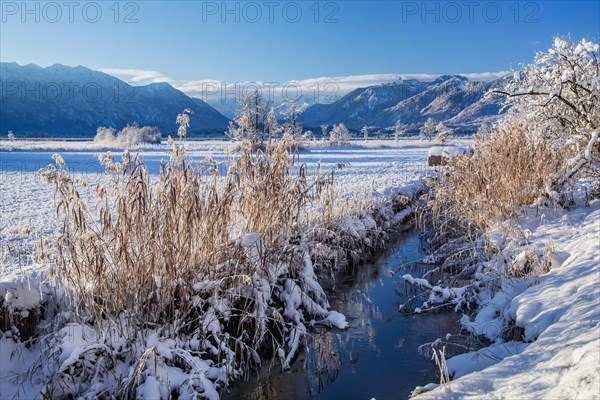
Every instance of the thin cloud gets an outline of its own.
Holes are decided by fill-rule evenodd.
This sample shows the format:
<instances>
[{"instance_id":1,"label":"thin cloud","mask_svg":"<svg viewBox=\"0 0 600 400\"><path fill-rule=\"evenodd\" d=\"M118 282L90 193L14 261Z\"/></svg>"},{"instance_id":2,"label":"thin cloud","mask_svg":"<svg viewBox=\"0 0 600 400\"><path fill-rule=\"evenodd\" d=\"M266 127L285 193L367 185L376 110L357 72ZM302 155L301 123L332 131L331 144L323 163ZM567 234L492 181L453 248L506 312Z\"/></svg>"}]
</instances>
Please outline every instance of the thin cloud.
<instances>
[{"instance_id":1,"label":"thin cloud","mask_svg":"<svg viewBox=\"0 0 600 400\"><path fill-rule=\"evenodd\" d=\"M107 74L113 75L126 80L131 83L140 84L144 84L165 82L170 83L175 81L164 73L157 71L137 69L125 69L107 68L103 68L99 70Z\"/></svg>"},{"instance_id":2,"label":"thin cloud","mask_svg":"<svg viewBox=\"0 0 600 400\"><path fill-rule=\"evenodd\" d=\"M441 76L436 74L377 74L311 78L300 80L292 80L284 82L270 82L264 81L252 82L248 81L240 82L229 82L211 79L191 80L176 80L159 71L135 69L125 69L105 68L100 71L119 77L131 83L140 85L159 82L166 82L190 96L209 101L216 101L234 99L249 91L257 89L270 99L276 102L280 101L284 98L297 98L302 101L317 102L330 102L358 88L389 83L402 79L416 79L422 81L431 81ZM490 81L508 75L510 71L500 71L499 72L459 73L473 81Z\"/></svg>"}]
</instances>

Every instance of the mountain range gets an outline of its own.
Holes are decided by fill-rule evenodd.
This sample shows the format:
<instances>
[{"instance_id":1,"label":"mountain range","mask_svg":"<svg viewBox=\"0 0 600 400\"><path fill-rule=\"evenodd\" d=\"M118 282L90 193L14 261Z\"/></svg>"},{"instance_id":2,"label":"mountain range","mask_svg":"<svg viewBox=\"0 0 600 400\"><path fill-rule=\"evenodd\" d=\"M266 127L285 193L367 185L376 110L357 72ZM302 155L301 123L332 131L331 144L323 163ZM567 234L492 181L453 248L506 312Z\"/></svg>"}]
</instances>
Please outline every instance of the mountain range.
<instances>
[{"instance_id":1,"label":"mountain range","mask_svg":"<svg viewBox=\"0 0 600 400\"><path fill-rule=\"evenodd\" d=\"M80 66L70 67L58 64L43 68L33 64L22 66L15 63L0 63L0 131L4 134L11 129L17 136L58 136L87 137L94 136L97 127L103 126L121 129L127 124L136 122L141 126L157 126L164 135L175 133L178 127L175 123L176 115L187 108L193 111L193 122L187 132L193 136L221 135L230 121L208 104L199 99L193 99L166 83L155 83L144 86L132 86L112 76Z\"/></svg>"},{"instance_id":2,"label":"mountain range","mask_svg":"<svg viewBox=\"0 0 600 400\"><path fill-rule=\"evenodd\" d=\"M175 116L187 108L193 111L189 135L199 137L222 136L237 109L235 98L224 102L207 102L189 96L167 83L154 83L144 86L133 86L110 75L83 67L69 67L58 64L43 68L33 64L22 66L15 63L0 63L0 134L5 135L10 129L18 136L51 136L92 137L99 125L120 129L129 123L157 126L165 136L176 132ZM318 132L321 125L343 124L356 133L365 125L375 129L388 129L398 121L408 126L409 131L416 132L428 118L445 123L459 133L474 133L480 124L494 122L503 112L503 98L484 96L490 89L504 87L508 78L502 78L487 82L471 81L461 75L444 75L431 82L410 79L356 89L329 104L312 104L301 114L300 120L306 128ZM280 109L286 105L274 105Z\"/></svg>"},{"instance_id":3,"label":"mountain range","mask_svg":"<svg viewBox=\"0 0 600 400\"><path fill-rule=\"evenodd\" d=\"M485 94L491 89L503 87L507 78L501 78L488 82L469 81L466 77L457 75L444 75L431 82L424 82L412 79L408 80L399 80L392 83L356 89L332 104L316 104L306 109L300 118L301 122L308 127L317 127L322 124L330 125L344 123L350 130L359 131L364 125L377 129L391 128L398 121L409 127L409 131L417 131L429 117L438 122L443 122L458 132L469 133L475 132L480 124L493 122L502 114L503 99L498 96L486 97Z\"/></svg>"}]
</instances>

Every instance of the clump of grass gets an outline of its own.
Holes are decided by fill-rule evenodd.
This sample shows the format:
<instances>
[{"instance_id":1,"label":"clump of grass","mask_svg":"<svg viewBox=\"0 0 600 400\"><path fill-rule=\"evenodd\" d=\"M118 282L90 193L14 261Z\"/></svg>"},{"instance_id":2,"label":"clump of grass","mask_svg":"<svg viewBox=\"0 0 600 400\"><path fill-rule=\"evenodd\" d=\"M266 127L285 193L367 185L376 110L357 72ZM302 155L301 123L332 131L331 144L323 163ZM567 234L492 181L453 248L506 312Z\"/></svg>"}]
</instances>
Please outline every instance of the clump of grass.
<instances>
[{"instance_id":1,"label":"clump of grass","mask_svg":"<svg viewBox=\"0 0 600 400\"><path fill-rule=\"evenodd\" d=\"M563 173L568 155L565 150L553 147L550 141L538 135L531 135L525 126L511 125L475 138L474 155L459 155L449 160L447 169L430 181L430 192L425 213L434 229L431 241L434 246L447 242L449 238L467 237L472 238L479 236L484 229L499 221L519 216L522 207L536 202L546 194L549 182Z\"/></svg>"},{"instance_id":2,"label":"clump of grass","mask_svg":"<svg viewBox=\"0 0 600 400\"><path fill-rule=\"evenodd\" d=\"M318 165L309 174L305 164L301 164L288 141L283 140L267 145L263 151L244 141L221 165L210 159L194 164L186 154L184 141L190 117L184 112L178 116L180 141L168 141L172 147L168 162L162 162L158 176L151 176L140 157L125 151L119 160L109 152L98 157L105 169L108 183L92 188L82 179L72 175L60 155L54 155L55 163L39 172L55 189L56 212L61 224L61 232L56 245L56 264L50 272L57 286L63 288L77 316L69 321L94 329L99 343L105 344L120 369L136 372L107 379L108 391L130 395L148 379L140 371L156 371L158 362L196 375L201 383L173 388L178 393L207 393L209 386L226 387L229 380L245 376L265 358L279 358L284 369L289 366L310 326L317 324L345 326L345 320L329 309L327 298L317 279L316 268L327 266L333 269L367 259L376 248L384 247L388 232L404 224L411 211L406 197L400 195L388 202L360 203L361 209L350 212L351 202L338 200L334 184L334 172L323 173ZM61 393L65 378L59 371L49 379L45 392ZM93 397L99 389L86 378L77 391ZM154 349L154 366L148 358L149 349ZM79 375L89 377L83 369Z\"/></svg>"},{"instance_id":3,"label":"clump of grass","mask_svg":"<svg viewBox=\"0 0 600 400\"><path fill-rule=\"evenodd\" d=\"M551 266L553 247L549 245L540 250L526 245L528 238L527 231L521 231L514 222L533 204L551 204L553 183L565 173L570 150L554 147L549 139L533 134L523 125L508 125L475 137L474 154L458 155L448 160L447 167L428 181L430 190L419 213L419 223L426 228L425 235L431 254L430 261L438 265L425 274L423 278L436 277L437 282L425 281L417 284L423 291L419 293L420 298L427 298L418 311L427 311L452 306L455 310L468 309L477 305L480 300L478 294L482 290L489 290L493 293L499 286L503 276L522 278L534 277L548 272ZM439 287L448 289L460 288L458 296L444 296ZM497 241L498 233L505 240Z\"/></svg>"},{"instance_id":4,"label":"clump of grass","mask_svg":"<svg viewBox=\"0 0 600 400\"><path fill-rule=\"evenodd\" d=\"M308 222L308 214L302 212L307 203L322 199L332 181L319 173L309 179L304 165L297 166L297 175L293 172L296 160L289 155L284 144L271 147L264 152L254 153L249 146L242 147L237 157L228 160L226 175L220 179L219 166L209 159L194 166L187 157L183 146L174 144L169 163L162 165L156 185L139 157L125 152L119 163L110 153L99 158L110 177L110 185L97 187L98 207L96 214L81 200L80 189L62 161L43 170L44 177L56 187L57 213L62 217L62 234L58 243L58 263L55 275L67 289L78 310L97 321L116 319L125 312L136 321L135 327L172 321L176 313L189 313L194 292L190 284L204 280L221 281L223 286L238 285L251 279L257 270L266 268L295 235L300 225ZM251 251L239 240L248 234L256 234L256 244L250 244Z\"/></svg>"}]
</instances>

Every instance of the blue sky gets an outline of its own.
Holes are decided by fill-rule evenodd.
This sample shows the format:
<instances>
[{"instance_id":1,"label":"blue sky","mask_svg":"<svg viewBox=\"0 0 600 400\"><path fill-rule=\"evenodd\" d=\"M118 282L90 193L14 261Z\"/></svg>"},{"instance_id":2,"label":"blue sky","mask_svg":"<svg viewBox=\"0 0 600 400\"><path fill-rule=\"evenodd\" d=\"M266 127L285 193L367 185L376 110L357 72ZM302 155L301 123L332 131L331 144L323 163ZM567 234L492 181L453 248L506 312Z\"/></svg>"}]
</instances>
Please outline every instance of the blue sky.
<instances>
[{"instance_id":1,"label":"blue sky","mask_svg":"<svg viewBox=\"0 0 600 400\"><path fill-rule=\"evenodd\" d=\"M120 2L116 8L113 1L95 3L83 1L69 9L62 3L29 2L25 11L21 1L2 1L2 21L0 35L0 59L21 64L34 63L45 66L57 63L101 69L132 79L138 74L138 79L187 81L212 79L230 82L243 81L284 81L323 77L382 74L421 74L502 72L531 60L535 51L549 49L553 36L570 34L576 40L585 37L597 41L600 36L600 1L441 1L437 2L407 1L297 1L215 2L187 1L177 2L155 1Z\"/></svg>"}]
</instances>

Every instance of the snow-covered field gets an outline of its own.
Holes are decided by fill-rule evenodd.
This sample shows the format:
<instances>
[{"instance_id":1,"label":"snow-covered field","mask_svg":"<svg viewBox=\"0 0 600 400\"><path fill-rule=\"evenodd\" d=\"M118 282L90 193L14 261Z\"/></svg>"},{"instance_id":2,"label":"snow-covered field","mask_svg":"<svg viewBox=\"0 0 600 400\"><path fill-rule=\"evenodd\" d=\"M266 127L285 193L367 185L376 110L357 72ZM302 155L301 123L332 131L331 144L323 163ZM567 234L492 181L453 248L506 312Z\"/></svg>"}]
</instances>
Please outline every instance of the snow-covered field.
<instances>
[{"instance_id":1,"label":"snow-covered field","mask_svg":"<svg viewBox=\"0 0 600 400\"><path fill-rule=\"evenodd\" d=\"M35 262L21 266L16 249L22 249L23 254L32 249L44 238L51 238L59 233L52 190L35 171L52 161L53 152L60 154L76 176L82 176L88 183L88 190L93 194L95 185L103 183L106 179L98 165L97 154L101 149L88 148L89 143L47 143L36 142L34 149L25 141L20 149L14 144L0 152L0 193L2 219L0 225L0 233L2 252L2 269L0 275L0 288L6 304L20 310L39 304L41 295L35 287L36 270L41 266ZM371 144L367 147L355 146L337 148L315 145L299 151L299 161L307 164L309 174L319 162L323 171L336 171L337 190L344 196L362 199L385 196L397 188L410 186L416 182L420 182L430 169L425 166L429 143L403 141L400 145ZM33 384L23 380L25 372L37 362L45 363L35 355L40 349L40 344L30 349L17 344L11 339L4 337L1 342L0 390L2 398L15 396L23 398L34 397L45 383L34 375ZM77 360L81 351L88 350L95 345L86 338L85 326L73 325L60 346L61 362L64 367ZM188 155L196 162L208 156L217 161L225 159L230 142L199 142L188 145ZM156 171L161 159L166 159L167 145L138 149L150 171ZM331 310L327 317L331 324L345 326L344 317ZM147 385L140 391L152 394L155 389ZM219 375L218 371L212 371L210 376L215 380ZM203 387L208 391L211 384L206 380ZM177 374L169 372L171 380L176 378ZM149 339L148 345L161 343ZM112 149L117 157L120 150Z\"/></svg>"},{"instance_id":2,"label":"snow-covered field","mask_svg":"<svg viewBox=\"0 0 600 400\"><path fill-rule=\"evenodd\" d=\"M422 398L548 398L600 398L600 203L597 199L592 205L564 212L550 212L540 221L525 220L522 228L531 234L527 238L529 246L544 246L551 242L555 251L552 269L547 274L526 283L507 280L494 298L488 304L488 312L482 312L479 322L494 325L499 318L512 321L523 330L522 342L498 342L475 353L467 353L448 360L448 369L454 380L432 391L421 394ZM52 162L51 155L59 152L77 174L83 174L92 187L104 179L99 170L96 154L107 149L91 147L91 143L61 142L3 142L0 146L0 243L2 250L2 264L0 272L0 288L10 286L31 272L22 270L7 248L34 246L42 237L55 235L58 231L52 190L35 172L37 168ZM397 144L390 142L356 142L350 147L331 148L327 146L311 145L299 152L300 162L306 162L310 170L320 161L323 171L336 170L338 188L344 196L381 196L399 187L405 187L423 179L431 169L425 166L430 143L404 140ZM33 384L15 381L15 373L23 373L37 359L33 350L18 346L11 339L2 338L0 356L0 398L11 398L16 394L22 398L31 397L39 391L43 382L34 379ZM218 161L224 159L230 142L209 141L205 142L191 142L188 146L189 155L196 161L208 156ZM166 156L167 146L162 145L138 149L152 170ZM35 270L36 264L24 267ZM23 302L39 300L22 298Z\"/></svg>"},{"instance_id":3,"label":"snow-covered field","mask_svg":"<svg viewBox=\"0 0 600 400\"><path fill-rule=\"evenodd\" d=\"M51 234L57 230L53 189L37 174L37 170L53 162L52 155L57 152L62 156L70 169L87 180L91 190L105 179L103 168L98 161L97 154L110 151L118 157L123 149L109 149L96 145L92 142L36 141L19 141L15 142L1 141L0 146L0 212L2 216L0 223L0 243L4 255L6 245L36 241L42 235ZM320 146L318 142L299 152L299 162L307 164L309 173L314 171L315 164L320 162L322 171L335 170L338 189L345 195L367 196L374 192L382 193L422 178L430 169L425 165L430 143L403 139L399 144L389 141L353 142L351 147L338 147ZM223 161L232 142L222 141L186 142L187 151L195 162L210 157L217 161ZM140 153L149 170L157 172L160 161L168 159L168 146L164 143L131 150ZM5 258L3 272L15 265Z\"/></svg>"}]
</instances>

